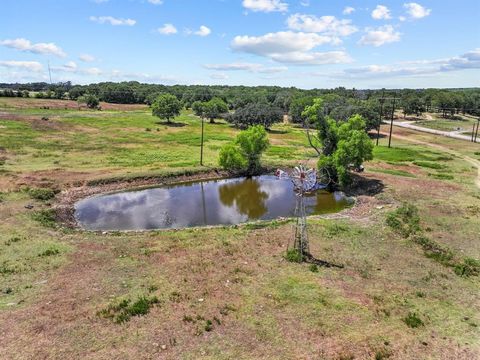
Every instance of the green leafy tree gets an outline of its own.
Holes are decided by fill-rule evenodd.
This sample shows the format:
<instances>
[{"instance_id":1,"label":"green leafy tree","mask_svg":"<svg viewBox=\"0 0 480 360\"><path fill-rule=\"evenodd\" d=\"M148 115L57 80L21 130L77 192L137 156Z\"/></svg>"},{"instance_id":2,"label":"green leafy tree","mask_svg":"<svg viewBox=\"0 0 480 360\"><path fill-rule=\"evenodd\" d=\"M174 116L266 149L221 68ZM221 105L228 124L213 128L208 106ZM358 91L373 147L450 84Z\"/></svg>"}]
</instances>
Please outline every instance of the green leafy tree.
<instances>
[{"instance_id":1,"label":"green leafy tree","mask_svg":"<svg viewBox=\"0 0 480 360\"><path fill-rule=\"evenodd\" d=\"M100 103L98 97L93 94L88 94L88 93L84 95L77 98L77 101L79 105L84 104L89 108L92 109L97 109Z\"/></svg>"},{"instance_id":2,"label":"green leafy tree","mask_svg":"<svg viewBox=\"0 0 480 360\"><path fill-rule=\"evenodd\" d=\"M293 123L298 123L303 124L306 119L302 114L306 107L312 105L313 103L313 97L309 96L304 96L302 97L295 97L292 101L290 105L289 114Z\"/></svg>"},{"instance_id":3,"label":"green leafy tree","mask_svg":"<svg viewBox=\"0 0 480 360\"><path fill-rule=\"evenodd\" d=\"M151 106L152 110L152 115L159 117L161 120L165 120L169 123L171 123L171 119L173 119L180 114L182 107L181 103L176 96L169 94L162 94L157 97L154 101Z\"/></svg>"},{"instance_id":4,"label":"green leafy tree","mask_svg":"<svg viewBox=\"0 0 480 360\"><path fill-rule=\"evenodd\" d=\"M323 182L330 183L338 183L342 185L347 185L351 179L350 171L360 169L364 161L372 159L373 145L366 132L366 125L365 121L361 115L355 115L349 118L347 122L338 122L329 117L323 116L323 103L322 99L315 99L313 105L307 107L304 113L311 123L317 123L318 134L315 138L315 142L311 140L309 135L310 143L316 150L319 155L318 167Z\"/></svg>"},{"instance_id":5,"label":"green leafy tree","mask_svg":"<svg viewBox=\"0 0 480 360\"><path fill-rule=\"evenodd\" d=\"M228 113L228 106L221 98L215 97L208 101L209 102L204 103L204 109L205 117L209 119L210 123L214 123L215 119L220 117L224 114Z\"/></svg>"},{"instance_id":6,"label":"green leafy tree","mask_svg":"<svg viewBox=\"0 0 480 360\"><path fill-rule=\"evenodd\" d=\"M220 152L219 161L220 166L229 171L238 172L244 172L250 176L258 174L261 169L261 164L260 160L263 153L269 146L269 142L266 131L262 125L255 125L241 132L237 137L234 144L228 144L223 147Z\"/></svg>"},{"instance_id":7,"label":"green leafy tree","mask_svg":"<svg viewBox=\"0 0 480 360\"><path fill-rule=\"evenodd\" d=\"M246 128L255 125L262 125L265 129L269 129L273 123L281 122L283 118L283 114L282 110L267 103L260 102L258 103L248 103L246 106L236 110L234 114L229 115L226 120L241 128Z\"/></svg>"}]
</instances>

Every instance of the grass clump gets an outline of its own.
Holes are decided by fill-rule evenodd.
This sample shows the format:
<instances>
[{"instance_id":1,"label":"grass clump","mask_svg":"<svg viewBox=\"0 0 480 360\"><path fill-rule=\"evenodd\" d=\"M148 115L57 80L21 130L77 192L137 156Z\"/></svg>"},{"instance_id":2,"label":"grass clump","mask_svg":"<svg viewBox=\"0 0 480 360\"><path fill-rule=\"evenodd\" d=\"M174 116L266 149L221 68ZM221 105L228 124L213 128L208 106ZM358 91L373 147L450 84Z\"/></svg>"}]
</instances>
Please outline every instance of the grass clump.
<instances>
[{"instance_id":1,"label":"grass clump","mask_svg":"<svg viewBox=\"0 0 480 360\"><path fill-rule=\"evenodd\" d=\"M453 180L454 178L454 176L449 174L436 173L437 174L435 174L432 173L427 175L436 179L443 180Z\"/></svg>"},{"instance_id":2,"label":"grass clump","mask_svg":"<svg viewBox=\"0 0 480 360\"><path fill-rule=\"evenodd\" d=\"M37 256L41 257L45 257L58 255L60 252L60 250L58 248L54 247L50 247L42 252Z\"/></svg>"},{"instance_id":3,"label":"grass clump","mask_svg":"<svg viewBox=\"0 0 480 360\"><path fill-rule=\"evenodd\" d=\"M412 312L409 312L409 313L403 320L407 326L408 326L411 328L417 328L423 326L424 326L424 324L422 320L418 317L416 313Z\"/></svg>"},{"instance_id":4,"label":"grass clump","mask_svg":"<svg viewBox=\"0 0 480 360\"><path fill-rule=\"evenodd\" d=\"M469 277L467 276L479 276L480 274L480 260L478 260L471 258L468 257L463 260L463 263L456 264L454 268L454 270L457 275Z\"/></svg>"},{"instance_id":5,"label":"grass clump","mask_svg":"<svg viewBox=\"0 0 480 360\"><path fill-rule=\"evenodd\" d=\"M5 245L8 246L13 245L11 244L19 242L23 239L21 237L15 236L5 241Z\"/></svg>"},{"instance_id":6,"label":"grass clump","mask_svg":"<svg viewBox=\"0 0 480 360\"><path fill-rule=\"evenodd\" d=\"M32 219L38 222L43 225L43 226L52 228L56 226L56 215L54 210L52 209L47 209L45 210L40 210L33 213L32 214Z\"/></svg>"},{"instance_id":7,"label":"grass clump","mask_svg":"<svg viewBox=\"0 0 480 360\"><path fill-rule=\"evenodd\" d=\"M418 209L412 204L404 203L402 206L387 215L386 224L398 233L405 238L415 234L420 231L420 218L418 213Z\"/></svg>"},{"instance_id":8,"label":"grass clump","mask_svg":"<svg viewBox=\"0 0 480 360\"><path fill-rule=\"evenodd\" d=\"M32 199L43 201L47 201L53 199L58 191L48 188L29 188L28 187L27 192Z\"/></svg>"},{"instance_id":9,"label":"grass clump","mask_svg":"<svg viewBox=\"0 0 480 360\"><path fill-rule=\"evenodd\" d=\"M116 304L110 305L106 308L98 312L98 315L107 318L112 319L116 323L120 324L128 321L134 316L141 316L145 315L149 313L151 307L155 305L160 303L159 299L155 296L151 297L141 296L134 303L129 299L125 299Z\"/></svg>"},{"instance_id":10,"label":"grass clump","mask_svg":"<svg viewBox=\"0 0 480 360\"><path fill-rule=\"evenodd\" d=\"M309 266L309 270L314 273L320 272L319 271L318 265L314 264L312 264Z\"/></svg>"},{"instance_id":11,"label":"grass clump","mask_svg":"<svg viewBox=\"0 0 480 360\"><path fill-rule=\"evenodd\" d=\"M447 167L444 165L432 162L422 161L415 161L412 163L418 166L433 169L443 169Z\"/></svg>"},{"instance_id":12,"label":"grass clump","mask_svg":"<svg viewBox=\"0 0 480 360\"><path fill-rule=\"evenodd\" d=\"M301 253L296 249L288 249L285 255L285 259L290 262L300 263L303 261L303 257Z\"/></svg>"}]
</instances>

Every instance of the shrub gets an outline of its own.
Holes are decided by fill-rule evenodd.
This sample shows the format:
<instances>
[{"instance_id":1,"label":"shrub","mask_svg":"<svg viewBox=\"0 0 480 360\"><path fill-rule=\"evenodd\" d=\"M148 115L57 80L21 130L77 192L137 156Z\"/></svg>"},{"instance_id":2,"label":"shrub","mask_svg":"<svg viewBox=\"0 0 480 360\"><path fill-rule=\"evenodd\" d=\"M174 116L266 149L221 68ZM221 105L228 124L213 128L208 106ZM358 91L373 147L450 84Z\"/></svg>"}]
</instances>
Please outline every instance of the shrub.
<instances>
[{"instance_id":1,"label":"shrub","mask_svg":"<svg viewBox=\"0 0 480 360\"><path fill-rule=\"evenodd\" d=\"M250 176L258 174L261 168L260 158L263 152L268 148L269 144L266 131L261 125L255 125L241 132L237 137L234 144L228 144L223 147L220 152L219 163L226 170L235 172L244 171Z\"/></svg>"},{"instance_id":2,"label":"shrub","mask_svg":"<svg viewBox=\"0 0 480 360\"><path fill-rule=\"evenodd\" d=\"M56 215L54 210L52 209L45 209L47 210L42 210L32 213L32 216L33 220L37 221L46 227L55 227L56 225Z\"/></svg>"},{"instance_id":3,"label":"shrub","mask_svg":"<svg viewBox=\"0 0 480 360\"><path fill-rule=\"evenodd\" d=\"M50 200L54 198L57 192L57 191L47 188L31 188L27 190L27 191L31 198L34 199L44 201Z\"/></svg>"},{"instance_id":4,"label":"shrub","mask_svg":"<svg viewBox=\"0 0 480 360\"><path fill-rule=\"evenodd\" d=\"M464 263L456 264L454 270L457 275L464 276L478 276L480 273L480 261L472 258L465 258L463 262Z\"/></svg>"},{"instance_id":5,"label":"shrub","mask_svg":"<svg viewBox=\"0 0 480 360\"><path fill-rule=\"evenodd\" d=\"M58 249L54 247L51 247L42 252L37 256L41 257L45 257L52 256L56 255L60 253L59 249Z\"/></svg>"},{"instance_id":6,"label":"shrub","mask_svg":"<svg viewBox=\"0 0 480 360\"><path fill-rule=\"evenodd\" d=\"M412 312L409 312L409 313L403 320L407 326L411 327L412 328L417 328L424 325L423 321L418 317L416 313Z\"/></svg>"},{"instance_id":7,"label":"shrub","mask_svg":"<svg viewBox=\"0 0 480 360\"><path fill-rule=\"evenodd\" d=\"M315 264L311 264L309 267L309 269L310 271L315 273L319 272L319 269L317 265Z\"/></svg>"},{"instance_id":8,"label":"shrub","mask_svg":"<svg viewBox=\"0 0 480 360\"><path fill-rule=\"evenodd\" d=\"M286 255L285 254L285 259L290 262L293 262L300 263L303 261L303 257L301 253L296 249L288 249Z\"/></svg>"}]
</instances>

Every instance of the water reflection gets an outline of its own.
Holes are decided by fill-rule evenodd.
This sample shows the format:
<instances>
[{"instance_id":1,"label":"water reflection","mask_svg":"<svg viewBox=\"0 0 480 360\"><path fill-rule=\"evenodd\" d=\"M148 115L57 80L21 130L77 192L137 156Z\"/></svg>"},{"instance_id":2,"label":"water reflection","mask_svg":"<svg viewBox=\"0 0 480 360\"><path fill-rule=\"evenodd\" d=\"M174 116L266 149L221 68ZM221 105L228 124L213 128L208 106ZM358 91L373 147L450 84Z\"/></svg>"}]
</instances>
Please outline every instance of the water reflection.
<instances>
[{"instance_id":1,"label":"water reflection","mask_svg":"<svg viewBox=\"0 0 480 360\"><path fill-rule=\"evenodd\" d=\"M223 224L236 224L252 220L293 216L295 206L295 197L292 184L287 180L279 180L272 176L262 176L249 179L229 179L198 182L111 194L103 195L85 199L75 205L75 215L78 222L83 228L91 230L135 230L173 228ZM320 214L338 211L350 204L343 194L320 191L305 198L307 214Z\"/></svg>"},{"instance_id":2,"label":"water reflection","mask_svg":"<svg viewBox=\"0 0 480 360\"><path fill-rule=\"evenodd\" d=\"M246 216L250 219L258 219L268 211L265 202L269 196L267 192L261 190L261 186L260 181L256 178L249 178L251 179L240 180L222 185L218 187L220 201L221 201L223 205L230 207L235 206L238 212Z\"/></svg>"}]
</instances>

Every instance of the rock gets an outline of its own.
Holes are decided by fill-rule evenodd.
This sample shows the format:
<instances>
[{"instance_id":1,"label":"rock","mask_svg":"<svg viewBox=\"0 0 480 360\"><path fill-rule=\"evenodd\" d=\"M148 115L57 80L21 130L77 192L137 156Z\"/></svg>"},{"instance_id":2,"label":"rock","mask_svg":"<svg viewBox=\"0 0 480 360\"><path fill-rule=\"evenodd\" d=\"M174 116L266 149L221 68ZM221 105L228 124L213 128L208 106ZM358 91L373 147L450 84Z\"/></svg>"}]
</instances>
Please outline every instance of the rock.
<instances>
[{"instance_id":1,"label":"rock","mask_svg":"<svg viewBox=\"0 0 480 360\"><path fill-rule=\"evenodd\" d=\"M161 345L161 349L164 350L168 349L167 348L167 346L165 345Z\"/></svg>"},{"instance_id":2,"label":"rock","mask_svg":"<svg viewBox=\"0 0 480 360\"><path fill-rule=\"evenodd\" d=\"M25 208L28 209L32 209L35 207L31 204L27 204L26 206L25 204Z\"/></svg>"},{"instance_id":3,"label":"rock","mask_svg":"<svg viewBox=\"0 0 480 360\"><path fill-rule=\"evenodd\" d=\"M202 298L198 299L198 302L203 302L204 300L205 299Z\"/></svg>"}]
</instances>

